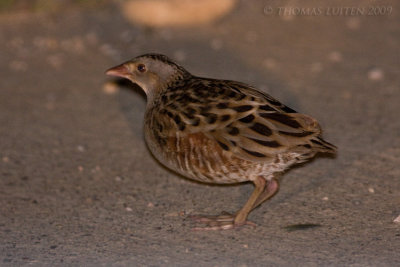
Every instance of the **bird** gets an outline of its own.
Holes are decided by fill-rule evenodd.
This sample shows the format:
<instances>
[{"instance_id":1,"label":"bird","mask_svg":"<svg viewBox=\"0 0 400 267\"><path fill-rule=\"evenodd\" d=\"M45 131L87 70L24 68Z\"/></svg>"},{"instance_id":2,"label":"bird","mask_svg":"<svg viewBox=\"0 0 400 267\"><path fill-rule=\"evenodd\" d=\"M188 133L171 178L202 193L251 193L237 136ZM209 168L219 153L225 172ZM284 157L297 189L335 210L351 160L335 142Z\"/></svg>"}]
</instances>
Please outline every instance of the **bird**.
<instances>
[{"instance_id":1,"label":"bird","mask_svg":"<svg viewBox=\"0 0 400 267\"><path fill-rule=\"evenodd\" d=\"M192 74L183 67L163 54L149 53L134 58L106 71L107 75L127 79L136 84L145 92L147 101L144 118L144 137L150 151L159 162L174 171L188 178L201 182L215 184L232 184L250 182L254 183L254 190L243 207L234 213L224 212L218 215L195 215L191 218L202 226L193 228L197 230L218 230L237 229L246 225L256 225L247 219L250 212L277 193L279 189L279 180L284 171L294 165L308 161L318 153L335 154L337 147L322 138L322 130L316 119L297 112L266 93L247 84L237 81L199 77Z\"/></svg>"}]
</instances>

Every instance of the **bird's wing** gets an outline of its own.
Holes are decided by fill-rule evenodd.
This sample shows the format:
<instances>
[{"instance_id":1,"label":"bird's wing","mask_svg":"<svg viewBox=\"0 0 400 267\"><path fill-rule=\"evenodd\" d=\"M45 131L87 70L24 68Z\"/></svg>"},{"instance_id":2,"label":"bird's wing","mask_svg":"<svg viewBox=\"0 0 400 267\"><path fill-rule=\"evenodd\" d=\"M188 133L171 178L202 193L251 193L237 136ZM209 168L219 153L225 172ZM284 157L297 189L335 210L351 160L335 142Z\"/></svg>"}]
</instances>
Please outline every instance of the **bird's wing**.
<instances>
[{"instance_id":1,"label":"bird's wing","mask_svg":"<svg viewBox=\"0 0 400 267\"><path fill-rule=\"evenodd\" d=\"M174 102L174 97L169 96L171 103L175 103L173 107L180 112L174 113L174 109L169 108L169 115L180 130L188 134L201 133L213 140L224 150L231 152L236 156L245 159L255 161L262 161L276 154L288 151L297 151L301 153L311 152L313 148L320 147L311 140L320 140L321 129L316 120L308 116L296 112L270 96L242 83L230 81L208 80L192 84L191 90L186 90L178 95ZM187 101L179 101L179 97L185 99Z\"/></svg>"}]
</instances>

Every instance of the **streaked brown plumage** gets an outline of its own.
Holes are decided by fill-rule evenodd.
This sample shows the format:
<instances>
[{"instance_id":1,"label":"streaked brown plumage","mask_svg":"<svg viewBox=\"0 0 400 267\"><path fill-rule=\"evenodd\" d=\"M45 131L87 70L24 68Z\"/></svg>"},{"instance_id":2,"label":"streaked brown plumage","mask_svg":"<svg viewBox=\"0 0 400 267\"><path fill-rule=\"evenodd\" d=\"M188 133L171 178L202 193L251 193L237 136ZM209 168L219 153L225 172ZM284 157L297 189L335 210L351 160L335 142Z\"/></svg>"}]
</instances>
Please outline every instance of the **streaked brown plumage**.
<instances>
[{"instance_id":1,"label":"streaked brown plumage","mask_svg":"<svg viewBox=\"0 0 400 267\"><path fill-rule=\"evenodd\" d=\"M162 54L145 54L108 70L106 74L126 78L139 85L145 92L148 98L145 116L145 139L153 155L163 164L189 178L208 183L228 184L251 181L255 184L255 190L243 208L233 215L208 216L196 217L197 220L206 224L205 229L228 229L247 224L247 217L250 211L275 194L278 190L278 175L291 166L309 159L319 152L326 153L336 153L336 147L323 140L318 122L309 116L298 113L270 96L246 84L234 81L211 79L194 76Z\"/></svg>"}]
</instances>

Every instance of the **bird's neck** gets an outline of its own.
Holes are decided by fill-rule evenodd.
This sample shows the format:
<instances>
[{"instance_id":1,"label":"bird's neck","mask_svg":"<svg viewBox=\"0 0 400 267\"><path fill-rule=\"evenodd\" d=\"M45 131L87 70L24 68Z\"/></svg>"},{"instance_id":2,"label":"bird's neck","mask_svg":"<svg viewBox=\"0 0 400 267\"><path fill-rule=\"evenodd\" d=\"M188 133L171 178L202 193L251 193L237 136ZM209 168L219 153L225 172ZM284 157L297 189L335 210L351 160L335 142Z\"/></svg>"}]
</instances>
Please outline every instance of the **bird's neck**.
<instances>
[{"instance_id":1,"label":"bird's neck","mask_svg":"<svg viewBox=\"0 0 400 267\"><path fill-rule=\"evenodd\" d=\"M193 76L189 72L185 71L176 71L174 74L167 77L160 76L159 75L157 79L153 79L152 82L140 85L143 89L146 94L147 98L147 104L148 108L155 106L160 104L160 98L163 94L163 92L167 91L172 88L179 86L185 83L185 81L191 79L189 78Z\"/></svg>"}]
</instances>

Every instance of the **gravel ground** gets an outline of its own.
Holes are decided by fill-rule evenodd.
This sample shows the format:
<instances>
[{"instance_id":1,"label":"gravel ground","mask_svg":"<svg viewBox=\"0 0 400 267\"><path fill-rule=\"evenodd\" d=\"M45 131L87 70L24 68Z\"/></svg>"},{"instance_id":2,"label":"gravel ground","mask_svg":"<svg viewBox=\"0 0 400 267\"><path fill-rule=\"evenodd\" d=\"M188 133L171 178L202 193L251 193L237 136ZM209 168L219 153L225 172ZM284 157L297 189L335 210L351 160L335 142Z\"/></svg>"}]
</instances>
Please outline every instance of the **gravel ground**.
<instances>
[{"instance_id":1,"label":"gravel ground","mask_svg":"<svg viewBox=\"0 0 400 267\"><path fill-rule=\"evenodd\" d=\"M253 266L400 266L400 223L393 222L400 213L400 90L399 86L400 6L397 1L352 1L345 4L352 7L392 6L392 14L374 15L361 14L330 16L326 13L329 6L340 6L340 1L325 1L320 15L283 16L279 14L280 1L261 1L248 4L243 1L238 3L234 11L211 25L199 27L156 29L131 24L122 17L117 6L111 4L93 8L76 6L55 12L15 12L0 14L0 221L0 266L13 266ZM322 123L325 138L338 146L339 154L335 159L321 158L287 173L281 182L281 190L274 198L250 214L250 219L258 224L256 228L246 227L238 231L194 232L188 215L236 210L246 201L252 190L252 185L216 186L199 184L180 177L159 165L146 149L142 132L145 97L136 86L124 83L114 84L104 74L104 70L130 58L148 52L160 52L174 58L194 74L247 82L271 94L299 111L314 116ZM317 7L316 1L290 1L290 7Z\"/></svg>"}]
</instances>

